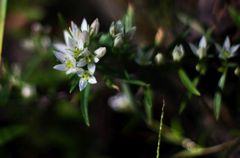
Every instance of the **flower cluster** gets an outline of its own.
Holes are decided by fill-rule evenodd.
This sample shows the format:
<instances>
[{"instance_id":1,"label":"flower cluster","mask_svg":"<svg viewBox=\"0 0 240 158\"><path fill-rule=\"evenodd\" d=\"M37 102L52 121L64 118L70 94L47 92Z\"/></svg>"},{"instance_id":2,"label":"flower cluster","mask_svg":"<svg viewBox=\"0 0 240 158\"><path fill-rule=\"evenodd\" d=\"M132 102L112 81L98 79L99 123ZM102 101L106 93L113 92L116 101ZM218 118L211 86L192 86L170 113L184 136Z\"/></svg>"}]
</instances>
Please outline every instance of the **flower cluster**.
<instances>
[{"instance_id":1,"label":"flower cluster","mask_svg":"<svg viewBox=\"0 0 240 158\"><path fill-rule=\"evenodd\" d=\"M60 71L65 71L67 75L70 74L77 74L79 77L79 86L80 92L86 87L88 83L93 84L98 83L94 75L96 67L96 63L105 55L106 51L105 47L94 48L91 45L91 39L98 34L100 24L99 23L98 19L94 20L92 24L89 26L85 18L82 22L80 29L74 22L71 22L71 26L68 30L64 30L64 37L65 43L56 43L54 46L55 50L54 53L56 57L62 64L55 65L53 68Z\"/></svg>"}]
</instances>

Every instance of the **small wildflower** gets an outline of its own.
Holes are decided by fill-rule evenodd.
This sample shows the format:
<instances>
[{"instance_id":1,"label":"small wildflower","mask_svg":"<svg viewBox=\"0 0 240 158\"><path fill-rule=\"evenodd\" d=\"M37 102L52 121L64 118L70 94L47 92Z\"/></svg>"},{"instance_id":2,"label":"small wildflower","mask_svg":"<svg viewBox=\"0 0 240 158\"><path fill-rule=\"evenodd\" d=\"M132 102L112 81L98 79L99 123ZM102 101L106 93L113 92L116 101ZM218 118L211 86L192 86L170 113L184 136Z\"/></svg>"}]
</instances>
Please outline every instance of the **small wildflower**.
<instances>
[{"instance_id":1,"label":"small wildflower","mask_svg":"<svg viewBox=\"0 0 240 158\"><path fill-rule=\"evenodd\" d=\"M86 87L88 83L92 84L96 84L97 82L96 78L93 76L93 75L95 71L95 69L88 67L88 70L85 70L81 69L77 72L79 77L80 77L79 84L79 90L81 91Z\"/></svg>"},{"instance_id":2,"label":"small wildflower","mask_svg":"<svg viewBox=\"0 0 240 158\"><path fill-rule=\"evenodd\" d=\"M76 73L78 70L77 66L76 68L77 63L74 57L71 56L71 55L58 52L55 52L55 55L56 57L62 64L55 65L53 68L60 71L65 71L66 73L67 74Z\"/></svg>"},{"instance_id":3,"label":"small wildflower","mask_svg":"<svg viewBox=\"0 0 240 158\"><path fill-rule=\"evenodd\" d=\"M201 40L199 42L198 48L194 45L190 43L190 47L194 54L200 59L201 59L207 56L207 42L205 36L202 36Z\"/></svg>"},{"instance_id":4,"label":"small wildflower","mask_svg":"<svg viewBox=\"0 0 240 158\"><path fill-rule=\"evenodd\" d=\"M228 36L225 39L224 43L222 47L218 44L216 44L216 48L217 48L219 54L219 58L225 59L230 58L236 56L236 52L238 49L240 45L239 44L231 46L230 40Z\"/></svg>"},{"instance_id":5,"label":"small wildflower","mask_svg":"<svg viewBox=\"0 0 240 158\"><path fill-rule=\"evenodd\" d=\"M157 65L158 63L158 65L163 63L164 62L164 58L162 53L157 53L155 56L155 61Z\"/></svg>"},{"instance_id":6,"label":"small wildflower","mask_svg":"<svg viewBox=\"0 0 240 158\"><path fill-rule=\"evenodd\" d=\"M129 111L131 108L130 104L131 104L129 99L126 95L122 93L118 93L118 94L113 96L109 98L108 103L109 105L114 111L121 112Z\"/></svg>"},{"instance_id":7,"label":"small wildflower","mask_svg":"<svg viewBox=\"0 0 240 158\"><path fill-rule=\"evenodd\" d=\"M184 50L182 45L178 45L177 47L176 45L172 53L173 59L175 61L179 62L184 56Z\"/></svg>"}]
</instances>

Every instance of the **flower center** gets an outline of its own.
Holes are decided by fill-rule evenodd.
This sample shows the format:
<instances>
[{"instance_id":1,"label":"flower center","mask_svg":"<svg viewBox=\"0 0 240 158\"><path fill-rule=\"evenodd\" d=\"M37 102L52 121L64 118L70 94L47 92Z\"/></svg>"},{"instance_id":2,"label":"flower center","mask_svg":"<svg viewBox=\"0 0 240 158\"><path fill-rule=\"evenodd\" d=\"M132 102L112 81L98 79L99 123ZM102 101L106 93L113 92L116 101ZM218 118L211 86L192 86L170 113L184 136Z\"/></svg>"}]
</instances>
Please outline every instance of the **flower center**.
<instances>
[{"instance_id":1,"label":"flower center","mask_svg":"<svg viewBox=\"0 0 240 158\"><path fill-rule=\"evenodd\" d=\"M93 62L93 56L89 55L85 57L85 59L88 64Z\"/></svg>"},{"instance_id":2,"label":"flower center","mask_svg":"<svg viewBox=\"0 0 240 158\"><path fill-rule=\"evenodd\" d=\"M65 61L65 66L68 68L73 68L74 67L74 63L72 61L68 60Z\"/></svg>"},{"instance_id":3,"label":"flower center","mask_svg":"<svg viewBox=\"0 0 240 158\"><path fill-rule=\"evenodd\" d=\"M87 80L91 77L90 76L89 72L85 71L81 76L83 79Z\"/></svg>"},{"instance_id":4,"label":"flower center","mask_svg":"<svg viewBox=\"0 0 240 158\"><path fill-rule=\"evenodd\" d=\"M75 48L73 52L73 54L75 58L79 57L79 55L80 55L82 51L78 48Z\"/></svg>"}]
</instances>

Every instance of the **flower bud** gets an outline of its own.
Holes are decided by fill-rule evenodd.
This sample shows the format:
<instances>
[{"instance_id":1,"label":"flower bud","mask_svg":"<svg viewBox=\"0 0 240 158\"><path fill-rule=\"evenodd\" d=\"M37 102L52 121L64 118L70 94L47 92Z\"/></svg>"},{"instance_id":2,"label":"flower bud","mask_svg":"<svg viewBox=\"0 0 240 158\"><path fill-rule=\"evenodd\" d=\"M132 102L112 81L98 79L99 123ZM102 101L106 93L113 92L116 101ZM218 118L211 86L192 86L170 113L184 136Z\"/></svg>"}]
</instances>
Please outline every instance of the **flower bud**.
<instances>
[{"instance_id":1,"label":"flower bud","mask_svg":"<svg viewBox=\"0 0 240 158\"><path fill-rule=\"evenodd\" d=\"M95 53L97 58L102 58L106 53L106 47L101 47L96 50L95 50L94 54Z\"/></svg>"},{"instance_id":2,"label":"flower bud","mask_svg":"<svg viewBox=\"0 0 240 158\"><path fill-rule=\"evenodd\" d=\"M175 46L175 47L172 53L173 59L174 61L179 62L184 56L184 50L182 45L178 45L180 46Z\"/></svg>"},{"instance_id":3,"label":"flower bud","mask_svg":"<svg viewBox=\"0 0 240 158\"><path fill-rule=\"evenodd\" d=\"M99 30L100 24L98 19L95 19L91 25L90 28L90 35L93 36L97 34Z\"/></svg>"},{"instance_id":4,"label":"flower bud","mask_svg":"<svg viewBox=\"0 0 240 158\"><path fill-rule=\"evenodd\" d=\"M240 76L240 67L238 66L234 71L234 73L236 76Z\"/></svg>"},{"instance_id":5,"label":"flower bud","mask_svg":"<svg viewBox=\"0 0 240 158\"><path fill-rule=\"evenodd\" d=\"M157 65L158 63L158 65L163 63L164 62L164 58L162 53L157 53L155 57L155 61Z\"/></svg>"},{"instance_id":6,"label":"flower bud","mask_svg":"<svg viewBox=\"0 0 240 158\"><path fill-rule=\"evenodd\" d=\"M121 34L118 34L114 40L114 47L118 47L117 48L121 46L123 43L123 38Z\"/></svg>"}]
</instances>

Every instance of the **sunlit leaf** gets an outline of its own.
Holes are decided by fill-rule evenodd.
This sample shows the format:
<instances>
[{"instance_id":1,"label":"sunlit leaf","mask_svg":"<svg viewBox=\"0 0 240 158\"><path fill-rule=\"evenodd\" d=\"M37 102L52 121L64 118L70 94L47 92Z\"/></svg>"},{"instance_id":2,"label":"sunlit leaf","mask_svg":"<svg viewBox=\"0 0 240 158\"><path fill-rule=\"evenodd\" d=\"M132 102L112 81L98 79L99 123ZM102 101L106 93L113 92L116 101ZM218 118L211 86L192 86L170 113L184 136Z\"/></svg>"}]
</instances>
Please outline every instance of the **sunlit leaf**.
<instances>
[{"instance_id":1,"label":"sunlit leaf","mask_svg":"<svg viewBox=\"0 0 240 158\"><path fill-rule=\"evenodd\" d=\"M4 31L5 19L7 4L7 0L0 0L0 63L1 61L2 48L3 42L3 37Z\"/></svg>"},{"instance_id":2,"label":"sunlit leaf","mask_svg":"<svg viewBox=\"0 0 240 158\"><path fill-rule=\"evenodd\" d=\"M24 126L18 125L14 125L12 126L4 127L0 128L0 145L3 145L12 140L13 140L17 137L21 136L22 135L26 132L26 127Z\"/></svg>"},{"instance_id":3,"label":"sunlit leaf","mask_svg":"<svg viewBox=\"0 0 240 158\"><path fill-rule=\"evenodd\" d=\"M87 86L81 93L81 99L80 97L81 101L81 111L86 125L89 126L90 126L90 124L88 112L88 100L91 87L92 86L88 85Z\"/></svg>"},{"instance_id":4,"label":"sunlit leaf","mask_svg":"<svg viewBox=\"0 0 240 158\"><path fill-rule=\"evenodd\" d=\"M186 87L189 92L195 95L200 96L200 93L197 89L194 84L189 78L186 73L183 69L179 69L178 73L181 80L181 81L185 87Z\"/></svg>"}]
</instances>

